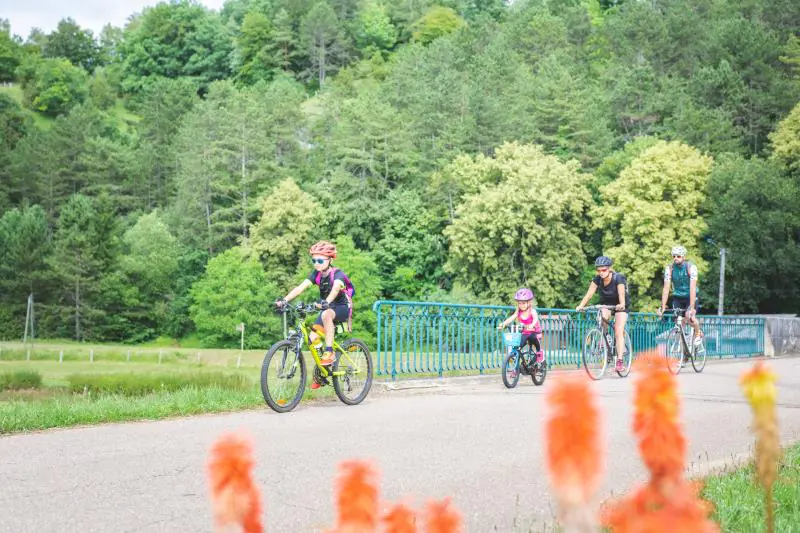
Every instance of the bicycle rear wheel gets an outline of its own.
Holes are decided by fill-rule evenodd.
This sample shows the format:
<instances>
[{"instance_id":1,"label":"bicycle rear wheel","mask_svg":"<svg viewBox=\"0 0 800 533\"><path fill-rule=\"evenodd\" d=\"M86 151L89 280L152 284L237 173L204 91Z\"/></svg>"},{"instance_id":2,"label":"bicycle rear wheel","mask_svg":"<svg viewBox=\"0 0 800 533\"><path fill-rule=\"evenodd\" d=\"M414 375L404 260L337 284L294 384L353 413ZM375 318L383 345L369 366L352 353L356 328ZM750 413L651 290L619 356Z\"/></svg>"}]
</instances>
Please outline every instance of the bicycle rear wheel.
<instances>
[{"instance_id":1,"label":"bicycle rear wheel","mask_svg":"<svg viewBox=\"0 0 800 533\"><path fill-rule=\"evenodd\" d=\"M586 333L582 354L582 360L584 368L591 379L598 380L602 378L606 370L607 363L606 350L602 333L599 329L591 329Z\"/></svg>"},{"instance_id":2,"label":"bicycle rear wheel","mask_svg":"<svg viewBox=\"0 0 800 533\"><path fill-rule=\"evenodd\" d=\"M681 336L681 332L677 329L672 329L668 335L667 340L667 344L666 361L668 369L673 375L677 375L681 372L684 353Z\"/></svg>"},{"instance_id":3,"label":"bicycle rear wheel","mask_svg":"<svg viewBox=\"0 0 800 533\"><path fill-rule=\"evenodd\" d=\"M705 338L704 336L700 338L700 343L695 343L693 338L693 348L692 365L696 373L702 372L705 366L706 362L706 355Z\"/></svg>"},{"instance_id":4,"label":"bicycle rear wheel","mask_svg":"<svg viewBox=\"0 0 800 533\"><path fill-rule=\"evenodd\" d=\"M303 395L306 383L306 368L302 352L298 350L295 341L283 340L276 343L269 349L264 358L261 371L261 386L262 394L267 404L275 411L281 413L290 411L298 405Z\"/></svg>"},{"instance_id":5,"label":"bicycle rear wheel","mask_svg":"<svg viewBox=\"0 0 800 533\"><path fill-rule=\"evenodd\" d=\"M368 348L363 341L356 339L348 339L341 344L342 352L338 353L335 361L332 366L332 375L334 389L336 394L342 402L348 405L356 405L362 402L370 391L373 378L372 358Z\"/></svg>"},{"instance_id":6,"label":"bicycle rear wheel","mask_svg":"<svg viewBox=\"0 0 800 533\"><path fill-rule=\"evenodd\" d=\"M546 377L547 371L547 364L545 361L539 362L535 362L535 359L531 366L531 376L533 383L537 386L541 386L544 382ZM534 354L534 358L536 357Z\"/></svg>"},{"instance_id":7,"label":"bicycle rear wheel","mask_svg":"<svg viewBox=\"0 0 800 533\"><path fill-rule=\"evenodd\" d=\"M514 388L518 383L520 376L520 363L521 356L518 350L515 350L507 356L502 365L501 373L504 385L508 388Z\"/></svg>"},{"instance_id":8,"label":"bicycle rear wheel","mask_svg":"<svg viewBox=\"0 0 800 533\"><path fill-rule=\"evenodd\" d=\"M632 364L633 358L633 352L632 343L629 335L627 331L624 331L624 342L625 344L623 356L624 366L622 371L617 371L617 374L621 377L626 377L629 375Z\"/></svg>"}]
</instances>

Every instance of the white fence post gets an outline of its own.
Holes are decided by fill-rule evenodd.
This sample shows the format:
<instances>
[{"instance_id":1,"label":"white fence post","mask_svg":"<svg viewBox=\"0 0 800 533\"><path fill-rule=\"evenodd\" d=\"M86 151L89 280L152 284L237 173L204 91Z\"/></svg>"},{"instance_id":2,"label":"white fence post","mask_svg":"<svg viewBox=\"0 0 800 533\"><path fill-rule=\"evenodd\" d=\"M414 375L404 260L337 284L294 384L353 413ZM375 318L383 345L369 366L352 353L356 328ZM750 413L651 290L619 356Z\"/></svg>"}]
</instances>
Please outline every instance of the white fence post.
<instances>
[{"instance_id":1,"label":"white fence post","mask_svg":"<svg viewBox=\"0 0 800 533\"><path fill-rule=\"evenodd\" d=\"M59 357L59 363L63 363L63 357L64 353L63 350L60 350Z\"/></svg>"}]
</instances>

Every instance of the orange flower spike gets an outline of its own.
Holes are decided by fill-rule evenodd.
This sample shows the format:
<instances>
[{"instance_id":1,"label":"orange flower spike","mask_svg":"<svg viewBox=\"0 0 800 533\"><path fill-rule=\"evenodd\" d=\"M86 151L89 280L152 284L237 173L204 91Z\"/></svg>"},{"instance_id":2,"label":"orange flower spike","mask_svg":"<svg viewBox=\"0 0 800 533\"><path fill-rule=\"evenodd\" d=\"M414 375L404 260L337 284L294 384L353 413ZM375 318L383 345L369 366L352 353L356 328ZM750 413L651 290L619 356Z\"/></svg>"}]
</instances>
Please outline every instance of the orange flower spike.
<instances>
[{"instance_id":1,"label":"orange flower spike","mask_svg":"<svg viewBox=\"0 0 800 533\"><path fill-rule=\"evenodd\" d=\"M667 477L680 479L685 462L686 442L679 421L679 402L676 379L668 371L661 358L653 351L637 360L635 372L637 379L635 384L634 403L635 410L633 428L638 438L640 453L644 462L654 479Z\"/></svg>"},{"instance_id":2,"label":"orange flower spike","mask_svg":"<svg viewBox=\"0 0 800 533\"><path fill-rule=\"evenodd\" d=\"M231 434L220 436L211 449L211 455L208 467L211 497L217 526L222 529L238 525L243 533L262 533L260 494L253 480L252 471L254 464L251 442L243 437Z\"/></svg>"},{"instance_id":3,"label":"orange flower spike","mask_svg":"<svg viewBox=\"0 0 800 533\"><path fill-rule=\"evenodd\" d=\"M385 514L383 521L385 525L385 533L416 533L416 519L414 511L408 507L402 504L396 504Z\"/></svg>"},{"instance_id":4,"label":"orange flower spike","mask_svg":"<svg viewBox=\"0 0 800 533\"><path fill-rule=\"evenodd\" d=\"M449 497L441 501L432 501L427 504L427 524L426 533L460 533L462 530L462 523L460 515L455 509L451 508Z\"/></svg>"},{"instance_id":5,"label":"orange flower spike","mask_svg":"<svg viewBox=\"0 0 800 533\"><path fill-rule=\"evenodd\" d=\"M598 487L602 472L600 426L600 416L590 384L587 380L574 376L566 376L554 381L547 397L549 415L546 425L546 451L547 465L550 481L560 501L567 506L586 504Z\"/></svg>"},{"instance_id":6,"label":"orange flower spike","mask_svg":"<svg viewBox=\"0 0 800 533\"><path fill-rule=\"evenodd\" d=\"M777 390L775 384L778 376L760 360L750 370L745 372L740 379L740 383L745 395L753 410L754 417L752 429L756 437L755 460L757 477L765 493L765 502L767 518L767 532L774 532L774 512L772 500L772 488L777 476L777 467L781 452L776 409Z\"/></svg>"},{"instance_id":7,"label":"orange flower spike","mask_svg":"<svg viewBox=\"0 0 800 533\"><path fill-rule=\"evenodd\" d=\"M378 490L376 482L377 473L370 464L364 461L355 460L341 463L337 497L336 497L338 516L336 532L341 533L371 533L377 531L379 519L378 500Z\"/></svg>"}]
</instances>

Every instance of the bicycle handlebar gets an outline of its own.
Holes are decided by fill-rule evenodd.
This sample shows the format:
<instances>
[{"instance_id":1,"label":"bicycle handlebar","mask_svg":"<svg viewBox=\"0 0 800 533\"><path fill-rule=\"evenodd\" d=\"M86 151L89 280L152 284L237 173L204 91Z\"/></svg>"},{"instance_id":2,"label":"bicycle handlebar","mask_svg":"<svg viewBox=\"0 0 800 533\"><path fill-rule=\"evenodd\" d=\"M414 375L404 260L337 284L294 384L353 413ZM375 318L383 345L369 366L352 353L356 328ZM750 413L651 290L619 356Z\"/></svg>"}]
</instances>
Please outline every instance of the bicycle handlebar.
<instances>
[{"instance_id":1,"label":"bicycle handlebar","mask_svg":"<svg viewBox=\"0 0 800 533\"><path fill-rule=\"evenodd\" d=\"M589 312L602 309L615 310L616 310L616 305L610 305L596 304L598 305L593 305L582 308L583 313L584 312Z\"/></svg>"},{"instance_id":2,"label":"bicycle handlebar","mask_svg":"<svg viewBox=\"0 0 800 533\"><path fill-rule=\"evenodd\" d=\"M302 315L306 315L314 312L319 310L314 304L310 304L299 302L298 304L292 305L288 303L280 307L276 307L276 312L280 314L284 314L295 313Z\"/></svg>"}]
</instances>

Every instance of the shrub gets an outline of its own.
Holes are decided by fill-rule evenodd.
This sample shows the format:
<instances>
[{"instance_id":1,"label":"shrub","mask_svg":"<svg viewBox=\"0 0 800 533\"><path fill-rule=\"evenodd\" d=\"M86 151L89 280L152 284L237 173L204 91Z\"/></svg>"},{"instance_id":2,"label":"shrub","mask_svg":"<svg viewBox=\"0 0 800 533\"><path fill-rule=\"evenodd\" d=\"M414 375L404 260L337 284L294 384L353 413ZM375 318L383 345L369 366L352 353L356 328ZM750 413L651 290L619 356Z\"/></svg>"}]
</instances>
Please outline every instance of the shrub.
<instances>
[{"instance_id":1,"label":"shrub","mask_svg":"<svg viewBox=\"0 0 800 533\"><path fill-rule=\"evenodd\" d=\"M69 390L75 393L82 393L86 391L93 393L100 393L119 394L127 396L140 396L153 393L167 391L175 391L186 388L211 388L215 387L233 389L243 389L250 386L247 379L242 375L218 373L170 374L75 374L68 376Z\"/></svg>"},{"instance_id":2,"label":"shrub","mask_svg":"<svg viewBox=\"0 0 800 533\"><path fill-rule=\"evenodd\" d=\"M40 373L36 371L16 371L14 372L7 372L0 375L0 391L7 390L37 389L41 387L42 381L42 377Z\"/></svg>"}]
</instances>

